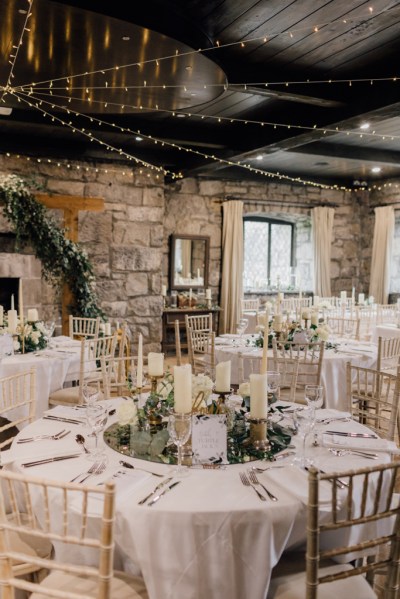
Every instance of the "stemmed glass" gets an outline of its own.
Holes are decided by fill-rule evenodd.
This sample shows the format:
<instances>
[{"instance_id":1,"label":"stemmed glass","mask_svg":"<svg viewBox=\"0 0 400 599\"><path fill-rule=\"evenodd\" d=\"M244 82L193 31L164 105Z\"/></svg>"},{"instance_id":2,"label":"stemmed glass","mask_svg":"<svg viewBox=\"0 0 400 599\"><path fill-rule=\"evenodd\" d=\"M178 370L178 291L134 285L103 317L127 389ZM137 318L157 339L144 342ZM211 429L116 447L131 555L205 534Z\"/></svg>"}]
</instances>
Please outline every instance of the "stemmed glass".
<instances>
[{"instance_id":1,"label":"stemmed glass","mask_svg":"<svg viewBox=\"0 0 400 599\"><path fill-rule=\"evenodd\" d=\"M307 438L309 434L313 429L312 410L309 408L304 410L299 414L297 411L293 413L293 417L295 428L301 441L300 450L294 459L294 463L299 465L301 468L305 468L306 466L311 464L313 462L306 455L306 444Z\"/></svg>"},{"instance_id":2,"label":"stemmed glass","mask_svg":"<svg viewBox=\"0 0 400 599\"><path fill-rule=\"evenodd\" d=\"M52 336L55 330L55 321L53 320L49 320L44 323L45 334L46 338L46 347L48 347Z\"/></svg>"},{"instance_id":3,"label":"stemmed glass","mask_svg":"<svg viewBox=\"0 0 400 599\"><path fill-rule=\"evenodd\" d=\"M323 392L324 390L322 386L318 385L305 385L305 399L307 403L311 410L311 414L312 426L315 427L316 415L316 409L322 407L323 403Z\"/></svg>"},{"instance_id":4,"label":"stemmed glass","mask_svg":"<svg viewBox=\"0 0 400 599\"><path fill-rule=\"evenodd\" d=\"M95 446L93 452L92 450L88 456L89 461L97 461L105 457L104 449L100 448L98 440L99 434L104 430L108 416L108 412L106 407L98 403L89 403L86 410L87 418L87 423L91 430L91 435L95 437Z\"/></svg>"},{"instance_id":5,"label":"stemmed glass","mask_svg":"<svg viewBox=\"0 0 400 599\"><path fill-rule=\"evenodd\" d=\"M99 385L98 381L88 381L83 383L82 390L83 397L87 406L95 404L100 398L100 394Z\"/></svg>"},{"instance_id":6,"label":"stemmed glass","mask_svg":"<svg viewBox=\"0 0 400 599\"><path fill-rule=\"evenodd\" d=\"M168 426L168 431L172 442L177 446L178 452L178 460L177 467L170 473L180 478L189 474L189 470L182 465L182 447L189 439L191 433L192 417L190 413L178 413L174 412L169 415Z\"/></svg>"},{"instance_id":7,"label":"stemmed glass","mask_svg":"<svg viewBox=\"0 0 400 599\"><path fill-rule=\"evenodd\" d=\"M278 399L279 391L281 380L281 374L277 371L267 371L267 378L268 400L269 404L275 403ZM268 428L271 429L272 425L270 418L268 418Z\"/></svg>"}]
</instances>

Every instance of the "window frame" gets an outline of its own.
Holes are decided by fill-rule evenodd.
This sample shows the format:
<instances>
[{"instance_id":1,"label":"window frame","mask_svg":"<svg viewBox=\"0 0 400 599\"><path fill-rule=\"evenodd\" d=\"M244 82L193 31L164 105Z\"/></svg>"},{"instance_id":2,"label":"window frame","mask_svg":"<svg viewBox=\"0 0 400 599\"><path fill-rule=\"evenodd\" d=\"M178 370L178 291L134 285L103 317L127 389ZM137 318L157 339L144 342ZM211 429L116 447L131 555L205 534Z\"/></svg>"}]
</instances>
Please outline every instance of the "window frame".
<instances>
[{"instance_id":1,"label":"window frame","mask_svg":"<svg viewBox=\"0 0 400 599\"><path fill-rule=\"evenodd\" d=\"M271 280L271 225L276 224L285 225L290 226L291 230L290 264L290 268L294 268L294 260L295 238L295 224L289 221L283 219L273 218L267 216L261 215L243 215L243 238L245 241L245 222L248 221L263 222L268 224L268 248L267 257L268 261L267 268L267 280Z\"/></svg>"}]
</instances>

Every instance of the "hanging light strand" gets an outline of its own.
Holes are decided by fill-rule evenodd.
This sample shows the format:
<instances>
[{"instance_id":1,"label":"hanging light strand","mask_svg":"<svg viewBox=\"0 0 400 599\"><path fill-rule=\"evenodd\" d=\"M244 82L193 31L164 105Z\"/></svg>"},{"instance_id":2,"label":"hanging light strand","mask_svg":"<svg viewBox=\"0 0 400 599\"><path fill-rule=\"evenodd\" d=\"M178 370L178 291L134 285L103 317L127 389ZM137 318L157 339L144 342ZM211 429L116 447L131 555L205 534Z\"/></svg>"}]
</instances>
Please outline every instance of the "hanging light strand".
<instances>
[{"instance_id":1,"label":"hanging light strand","mask_svg":"<svg viewBox=\"0 0 400 599\"><path fill-rule=\"evenodd\" d=\"M23 26L17 44L12 44L12 48L10 53L8 62L11 65L6 85L1 87L2 93L0 98L0 102L4 102L4 98L7 93L11 87L12 80L15 76L14 71L20 49L23 44L23 40L25 33L30 31L27 27L28 21L32 14L31 9L33 4L33 0L27 0L29 7L25 17Z\"/></svg>"}]
</instances>

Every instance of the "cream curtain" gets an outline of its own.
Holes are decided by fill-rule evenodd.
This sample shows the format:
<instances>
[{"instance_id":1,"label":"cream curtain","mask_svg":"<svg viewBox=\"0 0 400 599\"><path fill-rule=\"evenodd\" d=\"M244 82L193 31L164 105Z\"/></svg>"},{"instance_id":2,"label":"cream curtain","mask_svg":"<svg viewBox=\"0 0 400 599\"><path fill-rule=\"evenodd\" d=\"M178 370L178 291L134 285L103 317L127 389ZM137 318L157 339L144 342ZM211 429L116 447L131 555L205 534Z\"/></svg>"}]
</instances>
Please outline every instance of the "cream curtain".
<instances>
[{"instance_id":1,"label":"cream curtain","mask_svg":"<svg viewBox=\"0 0 400 599\"><path fill-rule=\"evenodd\" d=\"M330 265L331 259L331 248L334 213L334 208L319 206L312 209L312 232L313 246L314 268L314 294L323 297L331 297Z\"/></svg>"},{"instance_id":2,"label":"cream curtain","mask_svg":"<svg viewBox=\"0 0 400 599\"><path fill-rule=\"evenodd\" d=\"M394 206L384 206L375 208L375 221L372 255L369 295L374 297L375 301L382 304L388 303L388 298L390 281L391 259L395 223Z\"/></svg>"},{"instance_id":3,"label":"cream curtain","mask_svg":"<svg viewBox=\"0 0 400 599\"><path fill-rule=\"evenodd\" d=\"M235 333L237 324L241 315L241 302L243 294L243 203L239 201L228 201L223 204L222 259L221 311L220 324L220 333Z\"/></svg>"}]
</instances>

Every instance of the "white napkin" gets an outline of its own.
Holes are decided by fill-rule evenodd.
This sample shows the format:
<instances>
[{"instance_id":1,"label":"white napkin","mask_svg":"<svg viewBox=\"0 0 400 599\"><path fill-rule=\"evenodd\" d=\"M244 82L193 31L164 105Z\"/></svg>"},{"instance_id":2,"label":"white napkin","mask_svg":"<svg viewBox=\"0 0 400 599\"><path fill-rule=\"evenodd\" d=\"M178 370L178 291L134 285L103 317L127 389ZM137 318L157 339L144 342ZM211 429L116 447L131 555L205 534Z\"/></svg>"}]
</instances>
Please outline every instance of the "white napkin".
<instances>
[{"instance_id":1,"label":"white napkin","mask_svg":"<svg viewBox=\"0 0 400 599\"><path fill-rule=\"evenodd\" d=\"M317 409L316 412L316 418L317 422L327 419L342 419L344 420L351 417L351 415L349 412L339 411L335 409Z\"/></svg>"},{"instance_id":2,"label":"white napkin","mask_svg":"<svg viewBox=\"0 0 400 599\"><path fill-rule=\"evenodd\" d=\"M59 405L53 407L49 409L44 412L45 415L50 415L62 418L66 418L83 421L81 422L86 425L86 411L85 407L72 407Z\"/></svg>"},{"instance_id":3,"label":"white napkin","mask_svg":"<svg viewBox=\"0 0 400 599\"><path fill-rule=\"evenodd\" d=\"M325 447L331 447L341 449L351 449L374 452L387 452L399 454L400 452L394 442L383 439L376 439L356 437L350 437L338 435L332 435L322 434L322 445Z\"/></svg>"},{"instance_id":4,"label":"white napkin","mask_svg":"<svg viewBox=\"0 0 400 599\"><path fill-rule=\"evenodd\" d=\"M278 485L293 495L306 505L308 504L308 474L306 471L294 466L289 465L282 468L273 468L273 467L266 471L266 480L272 480ZM331 484L327 482L322 482L320 486L319 501L321 506L329 507L331 504L332 488ZM263 475L259 475L260 482L263 482ZM268 481L265 484L268 489Z\"/></svg>"}]
</instances>

